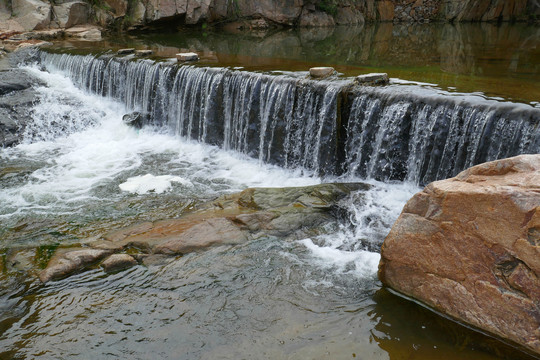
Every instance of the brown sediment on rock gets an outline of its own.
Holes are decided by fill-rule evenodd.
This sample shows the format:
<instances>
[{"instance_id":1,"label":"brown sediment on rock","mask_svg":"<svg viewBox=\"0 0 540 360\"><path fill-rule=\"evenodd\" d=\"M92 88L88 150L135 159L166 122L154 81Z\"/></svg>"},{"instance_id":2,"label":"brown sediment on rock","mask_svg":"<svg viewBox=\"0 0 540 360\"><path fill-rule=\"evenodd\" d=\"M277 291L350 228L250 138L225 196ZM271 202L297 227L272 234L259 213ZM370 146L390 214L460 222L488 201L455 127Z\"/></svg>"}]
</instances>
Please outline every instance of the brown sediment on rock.
<instances>
[{"instance_id":1,"label":"brown sediment on rock","mask_svg":"<svg viewBox=\"0 0 540 360\"><path fill-rule=\"evenodd\" d=\"M540 155L523 155L482 164L464 171L453 178L432 183L409 201L383 244L378 276L385 285L434 309L457 320L515 343L536 354L540 354L540 251L539 243L540 215Z\"/></svg>"}]
</instances>

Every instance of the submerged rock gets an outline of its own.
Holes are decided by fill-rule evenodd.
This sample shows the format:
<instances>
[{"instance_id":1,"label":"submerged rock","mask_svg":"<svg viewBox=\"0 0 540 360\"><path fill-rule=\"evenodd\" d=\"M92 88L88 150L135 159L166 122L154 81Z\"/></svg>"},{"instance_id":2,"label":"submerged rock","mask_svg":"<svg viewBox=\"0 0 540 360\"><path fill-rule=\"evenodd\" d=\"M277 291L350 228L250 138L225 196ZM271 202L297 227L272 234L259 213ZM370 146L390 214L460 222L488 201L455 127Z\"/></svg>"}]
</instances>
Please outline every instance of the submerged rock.
<instances>
[{"instance_id":1,"label":"submerged rock","mask_svg":"<svg viewBox=\"0 0 540 360\"><path fill-rule=\"evenodd\" d=\"M163 262L163 255L175 256L203 250L212 246L241 244L249 240L263 236L278 236L284 239L303 237L311 231L322 232L327 224L336 223L340 215L340 202L353 191L369 189L370 185L359 183L340 183L288 188L251 188L235 194L224 195L213 201L201 205L198 209L179 218L143 223L112 231L95 240L86 242L87 249L60 249L52 258L45 269L38 275L43 283L62 278L92 265L109 256L101 265L105 271L117 271L136 264L137 259L145 264L151 264L155 258ZM139 254L127 255L122 252L129 250Z\"/></svg>"},{"instance_id":2,"label":"submerged rock","mask_svg":"<svg viewBox=\"0 0 540 360\"><path fill-rule=\"evenodd\" d=\"M34 264L34 259L36 255L35 249L13 249L8 252L6 258L6 270L13 272L19 272L32 271Z\"/></svg>"},{"instance_id":3,"label":"submerged rock","mask_svg":"<svg viewBox=\"0 0 540 360\"><path fill-rule=\"evenodd\" d=\"M379 277L383 283L393 289L459 321L511 341L535 353L540 354L540 231L540 155L522 155L516 157L490 162L472 167L453 178L432 183L408 202L383 244L379 269Z\"/></svg>"},{"instance_id":4,"label":"submerged rock","mask_svg":"<svg viewBox=\"0 0 540 360\"><path fill-rule=\"evenodd\" d=\"M176 236L162 242L154 248L154 253L174 255L177 254L183 254L206 248L213 245L233 245L243 243L248 239L247 234L230 220L226 218L214 218L206 220L187 229Z\"/></svg>"},{"instance_id":5,"label":"submerged rock","mask_svg":"<svg viewBox=\"0 0 540 360\"><path fill-rule=\"evenodd\" d=\"M57 280L77 272L94 263L95 263L111 253L110 251L106 250L87 248L89 249L79 249L75 250L69 249L64 249L58 252L49 262L47 266L39 275L40 280L44 283L48 282L52 280Z\"/></svg>"},{"instance_id":6,"label":"submerged rock","mask_svg":"<svg viewBox=\"0 0 540 360\"><path fill-rule=\"evenodd\" d=\"M127 254L113 254L106 258L101 264L101 265L106 272L111 272L123 270L138 264L137 260L131 256Z\"/></svg>"}]
</instances>

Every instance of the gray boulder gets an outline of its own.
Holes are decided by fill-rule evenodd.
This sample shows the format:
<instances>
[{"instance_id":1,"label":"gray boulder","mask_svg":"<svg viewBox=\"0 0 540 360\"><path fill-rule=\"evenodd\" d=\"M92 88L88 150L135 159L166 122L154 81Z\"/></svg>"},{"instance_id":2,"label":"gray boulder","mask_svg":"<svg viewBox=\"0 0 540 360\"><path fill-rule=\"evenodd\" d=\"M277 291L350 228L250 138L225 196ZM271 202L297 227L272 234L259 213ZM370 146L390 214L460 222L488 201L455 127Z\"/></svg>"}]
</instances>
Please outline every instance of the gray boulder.
<instances>
[{"instance_id":1,"label":"gray boulder","mask_svg":"<svg viewBox=\"0 0 540 360\"><path fill-rule=\"evenodd\" d=\"M0 147L8 147L16 145L20 142L29 117L29 108L37 99L37 93L32 87L40 82L23 70L17 69L12 69L0 72Z\"/></svg>"},{"instance_id":2,"label":"gray boulder","mask_svg":"<svg viewBox=\"0 0 540 360\"><path fill-rule=\"evenodd\" d=\"M12 11L16 18L16 20L25 31L39 30L47 28L51 22L52 9L49 3L38 0L12 0Z\"/></svg>"},{"instance_id":3,"label":"gray boulder","mask_svg":"<svg viewBox=\"0 0 540 360\"><path fill-rule=\"evenodd\" d=\"M69 28L73 26L78 25L87 24L89 21L90 11L90 7L88 3L81 1L74 1L61 4L53 7L55 18L55 20L59 27L64 28Z\"/></svg>"}]
</instances>

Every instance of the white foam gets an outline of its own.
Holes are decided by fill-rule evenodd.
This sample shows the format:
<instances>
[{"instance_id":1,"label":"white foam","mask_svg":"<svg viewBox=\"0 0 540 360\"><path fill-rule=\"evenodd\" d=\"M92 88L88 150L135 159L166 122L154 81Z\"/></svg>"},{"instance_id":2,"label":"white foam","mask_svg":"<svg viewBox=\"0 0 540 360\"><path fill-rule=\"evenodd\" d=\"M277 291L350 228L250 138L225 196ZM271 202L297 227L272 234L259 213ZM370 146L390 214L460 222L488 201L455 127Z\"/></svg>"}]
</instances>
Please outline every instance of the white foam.
<instances>
[{"instance_id":1,"label":"white foam","mask_svg":"<svg viewBox=\"0 0 540 360\"><path fill-rule=\"evenodd\" d=\"M185 186L193 187L193 184L188 180L178 176L168 175L155 176L151 174L147 174L145 175L128 178L127 181L119 185L121 190L133 193L142 194L152 192L160 194L171 189L172 182L180 183Z\"/></svg>"},{"instance_id":2,"label":"white foam","mask_svg":"<svg viewBox=\"0 0 540 360\"><path fill-rule=\"evenodd\" d=\"M359 277L372 277L376 274L378 265L380 258L380 254L373 252L363 250L351 251L346 251L335 248L331 246L319 246L314 243L312 239L299 240L312 254L317 260L317 264L325 268L331 268L336 272L346 274L352 274Z\"/></svg>"},{"instance_id":3,"label":"white foam","mask_svg":"<svg viewBox=\"0 0 540 360\"><path fill-rule=\"evenodd\" d=\"M84 211L86 202L111 201L125 193L118 186L129 178L152 173L179 177L194 184L184 195L188 197L207 197L225 191L239 191L250 186L272 187L309 185L319 183L321 179L303 173L299 170L288 170L265 164L241 154L224 151L216 147L179 138L150 129L137 130L124 124L121 117L132 110L117 102L77 89L64 75L44 72L36 68L24 68L47 84L36 88L42 100L34 106L32 128L35 136L30 136L28 141L13 148L3 150L0 156L11 163L28 162L39 163L40 167L31 173L27 180L0 191L0 217L5 218L15 214L33 212L47 213L51 211L61 213ZM96 189L110 188L112 192L96 194ZM60 131L56 128L59 124L69 131ZM162 187L156 187L153 192L159 192ZM137 191L144 191L142 183Z\"/></svg>"},{"instance_id":4,"label":"white foam","mask_svg":"<svg viewBox=\"0 0 540 360\"><path fill-rule=\"evenodd\" d=\"M32 137L31 141L0 152L0 161L7 158L10 163L26 162L39 163L38 168L22 181L0 191L0 218L5 219L17 214L50 213L56 214L84 212L87 204L96 202L113 203L129 193L146 194L178 191L189 199L207 198L224 192L238 191L248 187L271 187L304 186L320 183L321 179L301 170L291 170L265 164L241 154L157 132L153 129L136 130L122 123L122 115L135 109L127 109L120 103L81 91L62 75L42 72L37 69L28 69L46 82L48 86L38 88L42 101L36 105L36 134L45 133L49 135ZM378 246L399 214L405 202L418 188L405 184L396 185L373 182L372 190L351 197L350 210L352 227L342 226L337 232L300 242L309 252L311 261L325 269L361 277L374 277L380 256L369 246ZM59 120L68 131L54 132ZM353 182L359 179L346 179Z\"/></svg>"},{"instance_id":5,"label":"white foam","mask_svg":"<svg viewBox=\"0 0 540 360\"><path fill-rule=\"evenodd\" d=\"M326 269L331 268L335 273L350 274L363 278L375 277L380 259L379 248L394 222L398 217L403 207L410 197L419 190L417 186L405 183L389 184L373 181L368 182L373 186L367 191L359 191L352 194L347 205L350 217L350 224L342 224L336 232L298 241L309 250L317 265Z\"/></svg>"}]
</instances>

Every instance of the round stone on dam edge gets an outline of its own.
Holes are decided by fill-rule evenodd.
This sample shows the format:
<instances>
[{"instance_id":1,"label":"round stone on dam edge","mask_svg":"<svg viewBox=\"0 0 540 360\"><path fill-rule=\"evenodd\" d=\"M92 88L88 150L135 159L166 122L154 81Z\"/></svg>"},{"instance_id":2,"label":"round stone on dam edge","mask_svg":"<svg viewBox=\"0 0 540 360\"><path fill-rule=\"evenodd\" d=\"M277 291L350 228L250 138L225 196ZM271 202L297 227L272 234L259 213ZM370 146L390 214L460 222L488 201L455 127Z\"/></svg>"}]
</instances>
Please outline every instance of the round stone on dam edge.
<instances>
[{"instance_id":1,"label":"round stone on dam edge","mask_svg":"<svg viewBox=\"0 0 540 360\"><path fill-rule=\"evenodd\" d=\"M197 53L190 52L188 53L180 53L176 54L176 57L178 61L196 61L200 58L199 57Z\"/></svg>"},{"instance_id":2,"label":"round stone on dam edge","mask_svg":"<svg viewBox=\"0 0 540 360\"><path fill-rule=\"evenodd\" d=\"M153 54L153 51L151 50L136 50L135 53L136 56L148 56Z\"/></svg>"},{"instance_id":3,"label":"round stone on dam edge","mask_svg":"<svg viewBox=\"0 0 540 360\"><path fill-rule=\"evenodd\" d=\"M135 53L135 49L133 48L127 48L125 49L119 49L117 52L117 54L122 55L131 54Z\"/></svg>"},{"instance_id":4,"label":"round stone on dam edge","mask_svg":"<svg viewBox=\"0 0 540 360\"><path fill-rule=\"evenodd\" d=\"M360 75L356 77L356 82L360 84L381 85L385 85L389 83L388 73L370 73L368 74Z\"/></svg>"},{"instance_id":5,"label":"round stone on dam edge","mask_svg":"<svg viewBox=\"0 0 540 360\"><path fill-rule=\"evenodd\" d=\"M310 68L310 76L314 78L323 78L327 77L331 75L335 72L335 69L331 67L313 67L315 68Z\"/></svg>"}]
</instances>

